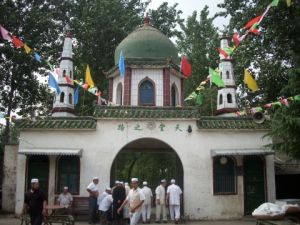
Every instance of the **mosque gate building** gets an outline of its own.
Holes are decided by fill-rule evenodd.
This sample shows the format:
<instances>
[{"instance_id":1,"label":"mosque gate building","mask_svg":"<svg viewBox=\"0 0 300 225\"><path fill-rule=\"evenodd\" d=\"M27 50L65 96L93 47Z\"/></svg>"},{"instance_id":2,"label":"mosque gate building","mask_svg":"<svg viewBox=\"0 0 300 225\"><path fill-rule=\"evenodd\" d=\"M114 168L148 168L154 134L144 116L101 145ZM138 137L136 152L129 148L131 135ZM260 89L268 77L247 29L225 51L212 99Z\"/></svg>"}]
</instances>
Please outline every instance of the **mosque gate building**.
<instances>
[{"instance_id":1,"label":"mosque gate building","mask_svg":"<svg viewBox=\"0 0 300 225\"><path fill-rule=\"evenodd\" d=\"M72 40L68 34L65 39L60 67L59 82L62 93L55 99L52 117L20 121L18 126L20 130L20 141L18 145L6 148L5 161L3 207L9 210L14 210L16 214L21 213L24 199L24 193L29 187L29 182L32 177L39 177L43 189L47 191L50 205L54 203L54 198L64 185L68 185L75 197L87 197L86 186L94 176L100 177L100 189L103 190L112 182L114 161L118 154L124 151L172 152L177 156L181 171L176 178L183 191L185 217L191 219L219 219L240 218L249 213L263 202L275 202L274 153L263 147L272 141L263 137L269 128L267 123L257 124L252 118L230 117L228 113L237 110L234 76L231 59L221 59L220 68L226 87L218 91L218 116L202 117L200 108L183 107L183 86L184 78L179 71L179 62L177 50L171 41L145 19L144 24L133 32L120 43L115 52L115 66L108 72L109 86L109 98L116 106L99 106L92 117L75 117L73 101L74 85L66 83L63 74L73 74L72 51ZM118 60L121 49L125 57L126 71L125 76L121 79L118 68ZM221 47L228 45L228 38L221 37ZM14 201L7 196L15 196ZM15 189L10 187L16 185Z\"/></svg>"}]
</instances>

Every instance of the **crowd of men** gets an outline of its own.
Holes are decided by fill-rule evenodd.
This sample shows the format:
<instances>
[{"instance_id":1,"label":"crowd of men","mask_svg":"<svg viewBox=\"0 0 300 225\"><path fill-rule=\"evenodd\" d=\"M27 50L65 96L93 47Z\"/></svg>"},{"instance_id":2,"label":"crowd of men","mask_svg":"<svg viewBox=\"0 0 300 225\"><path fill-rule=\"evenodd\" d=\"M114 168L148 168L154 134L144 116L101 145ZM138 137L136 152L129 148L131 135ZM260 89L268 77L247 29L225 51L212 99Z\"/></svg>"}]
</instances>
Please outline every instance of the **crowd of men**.
<instances>
[{"instance_id":1,"label":"crowd of men","mask_svg":"<svg viewBox=\"0 0 300 225\"><path fill-rule=\"evenodd\" d=\"M167 223L167 212L169 208L170 219L176 224L179 222L180 216L180 207L182 200L182 191L173 178L167 188L167 182L164 178L155 189L155 198L153 198L153 194L146 181L142 182L143 187L139 188L139 182L138 178L131 178L131 188L128 183L124 183L116 180L114 188L107 187L104 192L100 193L98 187L99 181L99 177L94 177L86 189L89 194L89 224L95 224L99 222L102 224L107 224L122 225L126 223L130 223L130 225L136 225L142 217L143 224L150 223L150 221L152 206L156 205L156 213L155 222L158 223L162 222ZM43 216L47 214L46 210L47 204L46 196L39 189L39 183L38 179L31 179L31 190L25 194L23 213L29 213L31 220L31 225L41 225L43 220ZM63 192L57 197L57 203L61 206L60 213L63 214L72 214L71 208L72 210L73 196L68 192L68 187L64 187Z\"/></svg>"}]
</instances>

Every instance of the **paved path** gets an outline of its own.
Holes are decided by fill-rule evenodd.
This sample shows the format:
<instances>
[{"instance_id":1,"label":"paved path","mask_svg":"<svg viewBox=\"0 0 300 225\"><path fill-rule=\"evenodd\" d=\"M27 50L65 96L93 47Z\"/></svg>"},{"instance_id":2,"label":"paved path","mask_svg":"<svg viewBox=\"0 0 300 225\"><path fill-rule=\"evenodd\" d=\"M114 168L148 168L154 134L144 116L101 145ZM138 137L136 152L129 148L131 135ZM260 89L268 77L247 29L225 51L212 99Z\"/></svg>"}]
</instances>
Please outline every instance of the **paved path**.
<instances>
[{"instance_id":1,"label":"paved path","mask_svg":"<svg viewBox=\"0 0 300 225\"><path fill-rule=\"evenodd\" d=\"M246 218L248 219L237 220L233 220L215 221L198 221L188 222L185 224L190 225L255 225L255 221L252 219L250 219ZM20 225L20 220L15 218L12 216L6 216L0 215L0 225ZM77 222L74 224L79 225L88 225L88 223L86 222ZM170 223L168 224L165 225L174 225ZM156 225L158 224L154 224L152 225Z\"/></svg>"}]
</instances>

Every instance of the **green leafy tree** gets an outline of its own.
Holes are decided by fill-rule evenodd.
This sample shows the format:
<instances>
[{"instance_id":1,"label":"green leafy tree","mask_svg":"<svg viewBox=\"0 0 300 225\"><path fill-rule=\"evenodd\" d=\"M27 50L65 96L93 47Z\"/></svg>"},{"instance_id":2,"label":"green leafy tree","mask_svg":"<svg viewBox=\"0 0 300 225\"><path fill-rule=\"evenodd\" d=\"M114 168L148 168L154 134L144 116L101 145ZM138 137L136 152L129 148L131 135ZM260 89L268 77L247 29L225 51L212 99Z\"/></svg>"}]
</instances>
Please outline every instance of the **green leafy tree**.
<instances>
[{"instance_id":1,"label":"green leafy tree","mask_svg":"<svg viewBox=\"0 0 300 225\"><path fill-rule=\"evenodd\" d=\"M192 16L188 17L186 23L181 23L181 29L183 30L183 34L179 37L178 44L179 49L181 53L187 55L188 58L192 66L192 73L189 79L185 80L185 95L187 96L194 91L203 80L207 79L209 67L215 68L218 66L219 58L218 54L217 49L219 45L219 40L217 30L213 24L214 17L212 18L209 17L209 13L208 6L205 6L203 10L201 11L198 20L198 15L196 11L193 12ZM204 115L210 115L215 112L216 104L217 89L214 87L210 89L209 85L206 85L206 90L204 90L204 101L201 107Z\"/></svg>"}]
</instances>

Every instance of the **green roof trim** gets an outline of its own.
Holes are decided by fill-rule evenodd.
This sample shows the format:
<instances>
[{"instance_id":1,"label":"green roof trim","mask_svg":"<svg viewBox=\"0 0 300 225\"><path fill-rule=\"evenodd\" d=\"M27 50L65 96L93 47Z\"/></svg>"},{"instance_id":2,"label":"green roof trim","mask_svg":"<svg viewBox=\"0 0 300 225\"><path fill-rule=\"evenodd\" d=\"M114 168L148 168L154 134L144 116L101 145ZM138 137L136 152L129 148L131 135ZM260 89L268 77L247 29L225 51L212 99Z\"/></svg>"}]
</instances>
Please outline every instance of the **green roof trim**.
<instances>
[{"instance_id":1,"label":"green roof trim","mask_svg":"<svg viewBox=\"0 0 300 225\"><path fill-rule=\"evenodd\" d=\"M197 122L197 127L200 129L219 129L240 130L250 130L248 129L255 130L268 130L272 127L271 126L269 121L265 121L264 123L260 124L256 123L251 117L201 117Z\"/></svg>"},{"instance_id":2,"label":"green roof trim","mask_svg":"<svg viewBox=\"0 0 300 225\"><path fill-rule=\"evenodd\" d=\"M36 129L60 130L95 130L96 128L97 122L94 118L90 117L47 117L45 118L36 118L35 120L23 119L17 121L16 124L17 128L21 130Z\"/></svg>"},{"instance_id":3,"label":"green roof trim","mask_svg":"<svg viewBox=\"0 0 300 225\"><path fill-rule=\"evenodd\" d=\"M201 109L194 107L147 107L115 106L108 106L104 107L102 106L96 108L94 113L94 117L99 118L116 118L123 119L121 118L132 119L136 119L140 118L147 119L174 119L178 118L179 119L196 119L200 118L201 114Z\"/></svg>"}]
</instances>

